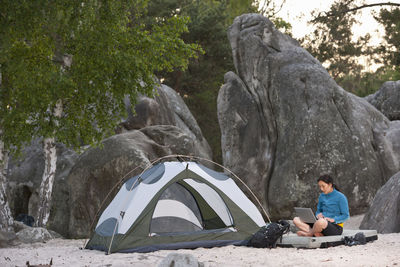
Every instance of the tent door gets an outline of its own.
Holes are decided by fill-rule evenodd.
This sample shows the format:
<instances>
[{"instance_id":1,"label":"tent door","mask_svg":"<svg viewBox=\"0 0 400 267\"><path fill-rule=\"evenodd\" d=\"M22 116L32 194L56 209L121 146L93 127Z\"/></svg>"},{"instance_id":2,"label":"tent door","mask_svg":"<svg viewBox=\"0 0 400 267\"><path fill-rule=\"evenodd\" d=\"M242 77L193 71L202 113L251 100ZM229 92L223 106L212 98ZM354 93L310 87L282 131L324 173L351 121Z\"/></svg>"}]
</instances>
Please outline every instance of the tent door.
<instances>
[{"instance_id":1,"label":"tent door","mask_svg":"<svg viewBox=\"0 0 400 267\"><path fill-rule=\"evenodd\" d=\"M233 225L232 217L226 205L217 192L206 184L193 179L185 179L169 186L161 195L155 207L150 226L150 235L177 234L181 234L206 231L218 229L225 230Z\"/></svg>"}]
</instances>

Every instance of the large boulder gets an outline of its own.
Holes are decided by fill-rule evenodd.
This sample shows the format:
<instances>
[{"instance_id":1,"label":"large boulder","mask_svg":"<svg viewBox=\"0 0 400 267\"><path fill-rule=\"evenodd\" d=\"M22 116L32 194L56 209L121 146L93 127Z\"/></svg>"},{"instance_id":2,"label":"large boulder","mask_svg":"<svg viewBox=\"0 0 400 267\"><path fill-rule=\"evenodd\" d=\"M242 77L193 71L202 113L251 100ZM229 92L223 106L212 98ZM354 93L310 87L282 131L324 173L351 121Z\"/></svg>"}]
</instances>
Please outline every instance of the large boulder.
<instances>
[{"instance_id":1,"label":"large boulder","mask_svg":"<svg viewBox=\"0 0 400 267\"><path fill-rule=\"evenodd\" d=\"M202 145L198 148L202 149L202 153L211 156L212 152L207 140L203 136L202 132L195 119L179 94L167 85L162 84L154 89L158 92L153 99L146 96L139 96L133 112L129 98L126 98L125 103L128 114L128 118L120 124L122 128L121 132L140 129L147 126L158 125L172 125L177 127L192 138L196 140Z\"/></svg>"},{"instance_id":2,"label":"large boulder","mask_svg":"<svg viewBox=\"0 0 400 267\"><path fill-rule=\"evenodd\" d=\"M228 32L228 36L231 43L236 73L230 72L225 75L225 84L221 87L218 98L218 114L222 137L222 151L224 165L239 175L250 187L262 201L274 218L290 217L295 206L315 207L319 192L316 179L322 174L331 174L348 198L351 214L366 212L376 192L399 168L398 162L400 151L392 141L400 139L399 133L386 117L365 100L347 92L337 85L322 65L293 39L276 30L272 22L259 14L245 14L235 19ZM388 133L396 133L395 139Z\"/></svg>"},{"instance_id":3,"label":"large boulder","mask_svg":"<svg viewBox=\"0 0 400 267\"><path fill-rule=\"evenodd\" d=\"M374 199L370 208L364 217L360 225L360 229L376 229L380 233L396 233L400 232L400 171L392 177L390 179L383 187L379 189Z\"/></svg>"},{"instance_id":4,"label":"large boulder","mask_svg":"<svg viewBox=\"0 0 400 267\"><path fill-rule=\"evenodd\" d=\"M385 82L379 90L373 94L366 97L367 102L368 101L384 114L387 117L391 120L400 120L400 80L398 81L389 81Z\"/></svg>"},{"instance_id":5,"label":"large boulder","mask_svg":"<svg viewBox=\"0 0 400 267\"><path fill-rule=\"evenodd\" d=\"M71 171L68 178L68 182L70 189L70 196L69 201L70 209L70 213L64 215L66 220L69 222L66 228L70 230L68 237L73 238L81 238L88 237L91 229L97 221L99 215L112 199L118 189L118 185L129 178L142 172L144 168L149 167L151 162L161 157L174 154L193 155L204 158L211 159L208 155L204 153L196 139L192 138L179 128L171 125L161 125L157 126L149 126L139 130L135 130L113 136L103 141L102 147L92 148L83 153Z\"/></svg>"},{"instance_id":6,"label":"large boulder","mask_svg":"<svg viewBox=\"0 0 400 267\"><path fill-rule=\"evenodd\" d=\"M15 218L22 214L28 214L32 215L37 214L39 193L44 167L44 155L42 142L39 139L34 141L31 145L24 148L20 157L16 158L10 158L7 177L8 183L8 198L10 207L12 214ZM57 158L57 164L55 178L52 195L52 207L48 224L48 228L58 232L63 235L67 234L64 222L64 214L68 213L68 197L69 193L66 179L72 167L78 158L78 154L74 151L61 144L56 144Z\"/></svg>"}]
</instances>

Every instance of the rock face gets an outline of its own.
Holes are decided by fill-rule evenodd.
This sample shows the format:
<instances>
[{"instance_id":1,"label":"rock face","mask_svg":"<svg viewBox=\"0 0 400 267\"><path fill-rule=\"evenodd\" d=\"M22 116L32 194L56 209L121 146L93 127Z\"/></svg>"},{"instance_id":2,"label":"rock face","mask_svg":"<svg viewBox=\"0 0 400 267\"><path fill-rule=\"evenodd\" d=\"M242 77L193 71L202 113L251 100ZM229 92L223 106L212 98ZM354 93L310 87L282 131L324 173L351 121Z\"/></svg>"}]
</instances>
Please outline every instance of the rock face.
<instances>
[{"instance_id":1,"label":"rock face","mask_svg":"<svg viewBox=\"0 0 400 267\"><path fill-rule=\"evenodd\" d=\"M129 178L142 172L144 168L149 167L151 162L160 157L174 154L195 155L200 157L207 158L208 154L202 154L202 150L199 148L200 144L180 129L174 126L162 125L164 126L151 126L110 137L103 142L103 148L92 148L83 153L71 171L67 181L70 188L70 213L64 215L69 223L66 227L69 231L68 237L75 238L83 238L89 236L89 230L92 223L97 223L97 219L94 219L98 210L101 215L100 207L105 200L102 209L104 209L112 199L116 192L112 192L107 199L109 192L118 182Z\"/></svg>"},{"instance_id":2,"label":"rock face","mask_svg":"<svg viewBox=\"0 0 400 267\"><path fill-rule=\"evenodd\" d=\"M200 148L203 154L212 155L211 149L207 141L203 136L202 132L195 119L181 97L171 88L162 84L156 88L157 94L154 99L144 96L139 97L138 102L134 107L136 115L133 111L128 98L125 102L128 113L128 118L120 124L123 127L123 131L139 129L149 126L156 125L172 125L181 129L193 139L195 139L201 144Z\"/></svg>"},{"instance_id":3,"label":"rock face","mask_svg":"<svg viewBox=\"0 0 400 267\"><path fill-rule=\"evenodd\" d=\"M392 177L383 187L379 189L372 203L371 207L365 216L362 222L361 221L360 229L376 229L380 233L396 233L400 232L400 172Z\"/></svg>"},{"instance_id":4,"label":"rock face","mask_svg":"<svg viewBox=\"0 0 400 267\"><path fill-rule=\"evenodd\" d=\"M316 207L319 192L316 179L322 174L331 174L341 189L348 196L351 214L365 212L376 192L399 168L400 151L393 140L399 140L398 125L391 122L365 100L348 93L338 86L321 64L294 40L278 31L267 18L256 14L245 14L235 19L233 25L229 28L228 35L232 48L236 73L230 72L225 75L225 83L220 90L218 98L218 114L222 137L222 151L224 165L232 170L248 184L268 209L273 218L287 218L292 216L293 206L303 206Z\"/></svg>"},{"instance_id":5,"label":"rock face","mask_svg":"<svg viewBox=\"0 0 400 267\"><path fill-rule=\"evenodd\" d=\"M44 167L44 156L41 140L37 140L30 145L26 147L23 152L21 158L14 159L10 159L7 178L8 180L8 198L11 210L14 218L21 214L28 214L32 215L36 214L39 192L39 188L41 183ZM52 195L52 208L50 214L48 227L53 230L63 235L67 234L63 225L64 215L69 212L67 207L69 191L66 182L66 177L78 158L78 154L72 150L67 148L61 144L57 144L57 166L55 180Z\"/></svg>"},{"instance_id":6,"label":"rock face","mask_svg":"<svg viewBox=\"0 0 400 267\"><path fill-rule=\"evenodd\" d=\"M366 97L367 102L368 101L384 114L387 117L391 120L400 120L400 80L398 81L391 81L385 82L379 90L375 93Z\"/></svg>"}]
</instances>

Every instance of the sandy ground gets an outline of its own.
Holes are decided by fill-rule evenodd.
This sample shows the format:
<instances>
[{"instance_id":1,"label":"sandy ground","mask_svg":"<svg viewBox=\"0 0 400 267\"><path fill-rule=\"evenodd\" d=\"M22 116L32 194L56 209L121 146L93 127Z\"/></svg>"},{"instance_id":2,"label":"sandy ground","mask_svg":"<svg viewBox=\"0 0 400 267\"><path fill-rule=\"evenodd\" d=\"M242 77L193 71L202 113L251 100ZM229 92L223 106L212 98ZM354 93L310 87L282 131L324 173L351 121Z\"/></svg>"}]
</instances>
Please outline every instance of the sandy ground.
<instances>
[{"instance_id":1,"label":"sandy ground","mask_svg":"<svg viewBox=\"0 0 400 267\"><path fill-rule=\"evenodd\" d=\"M171 253L180 253L191 254L206 266L400 266L400 233L394 234L379 234L378 240L362 245L349 247L344 245L325 249L301 249L289 248L261 249L230 246L219 248L169 251L159 251L151 253L117 253L106 256L104 252L79 249L84 245L84 240L75 240L55 239L46 243L24 244L10 248L0 249L0 266L26 266L27 260L32 264L46 264L53 258L53 266L157 266L164 257ZM356 217L344 227L355 229L358 225L361 219Z\"/></svg>"}]
</instances>

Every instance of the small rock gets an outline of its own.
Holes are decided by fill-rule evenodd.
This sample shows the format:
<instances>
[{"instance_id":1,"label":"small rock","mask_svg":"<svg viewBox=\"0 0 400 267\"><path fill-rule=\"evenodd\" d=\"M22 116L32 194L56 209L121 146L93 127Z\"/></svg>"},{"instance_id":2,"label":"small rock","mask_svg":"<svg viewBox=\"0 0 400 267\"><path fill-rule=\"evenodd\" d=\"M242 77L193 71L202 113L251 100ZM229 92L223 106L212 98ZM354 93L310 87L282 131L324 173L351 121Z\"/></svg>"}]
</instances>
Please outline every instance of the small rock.
<instances>
[{"instance_id":1,"label":"small rock","mask_svg":"<svg viewBox=\"0 0 400 267\"><path fill-rule=\"evenodd\" d=\"M53 237L46 228L36 227L35 228L31 227L33 228L28 228L20 231L16 234L19 240L25 243L45 242L51 239L53 239Z\"/></svg>"},{"instance_id":2,"label":"small rock","mask_svg":"<svg viewBox=\"0 0 400 267\"><path fill-rule=\"evenodd\" d=\"M162 260L158 266L159 267L168 267L172 266L177 267L199 267L204 266L203 263L198 262L198 261L193 255L189 254L170 253Z\"/></svg>"}]
</instances>

